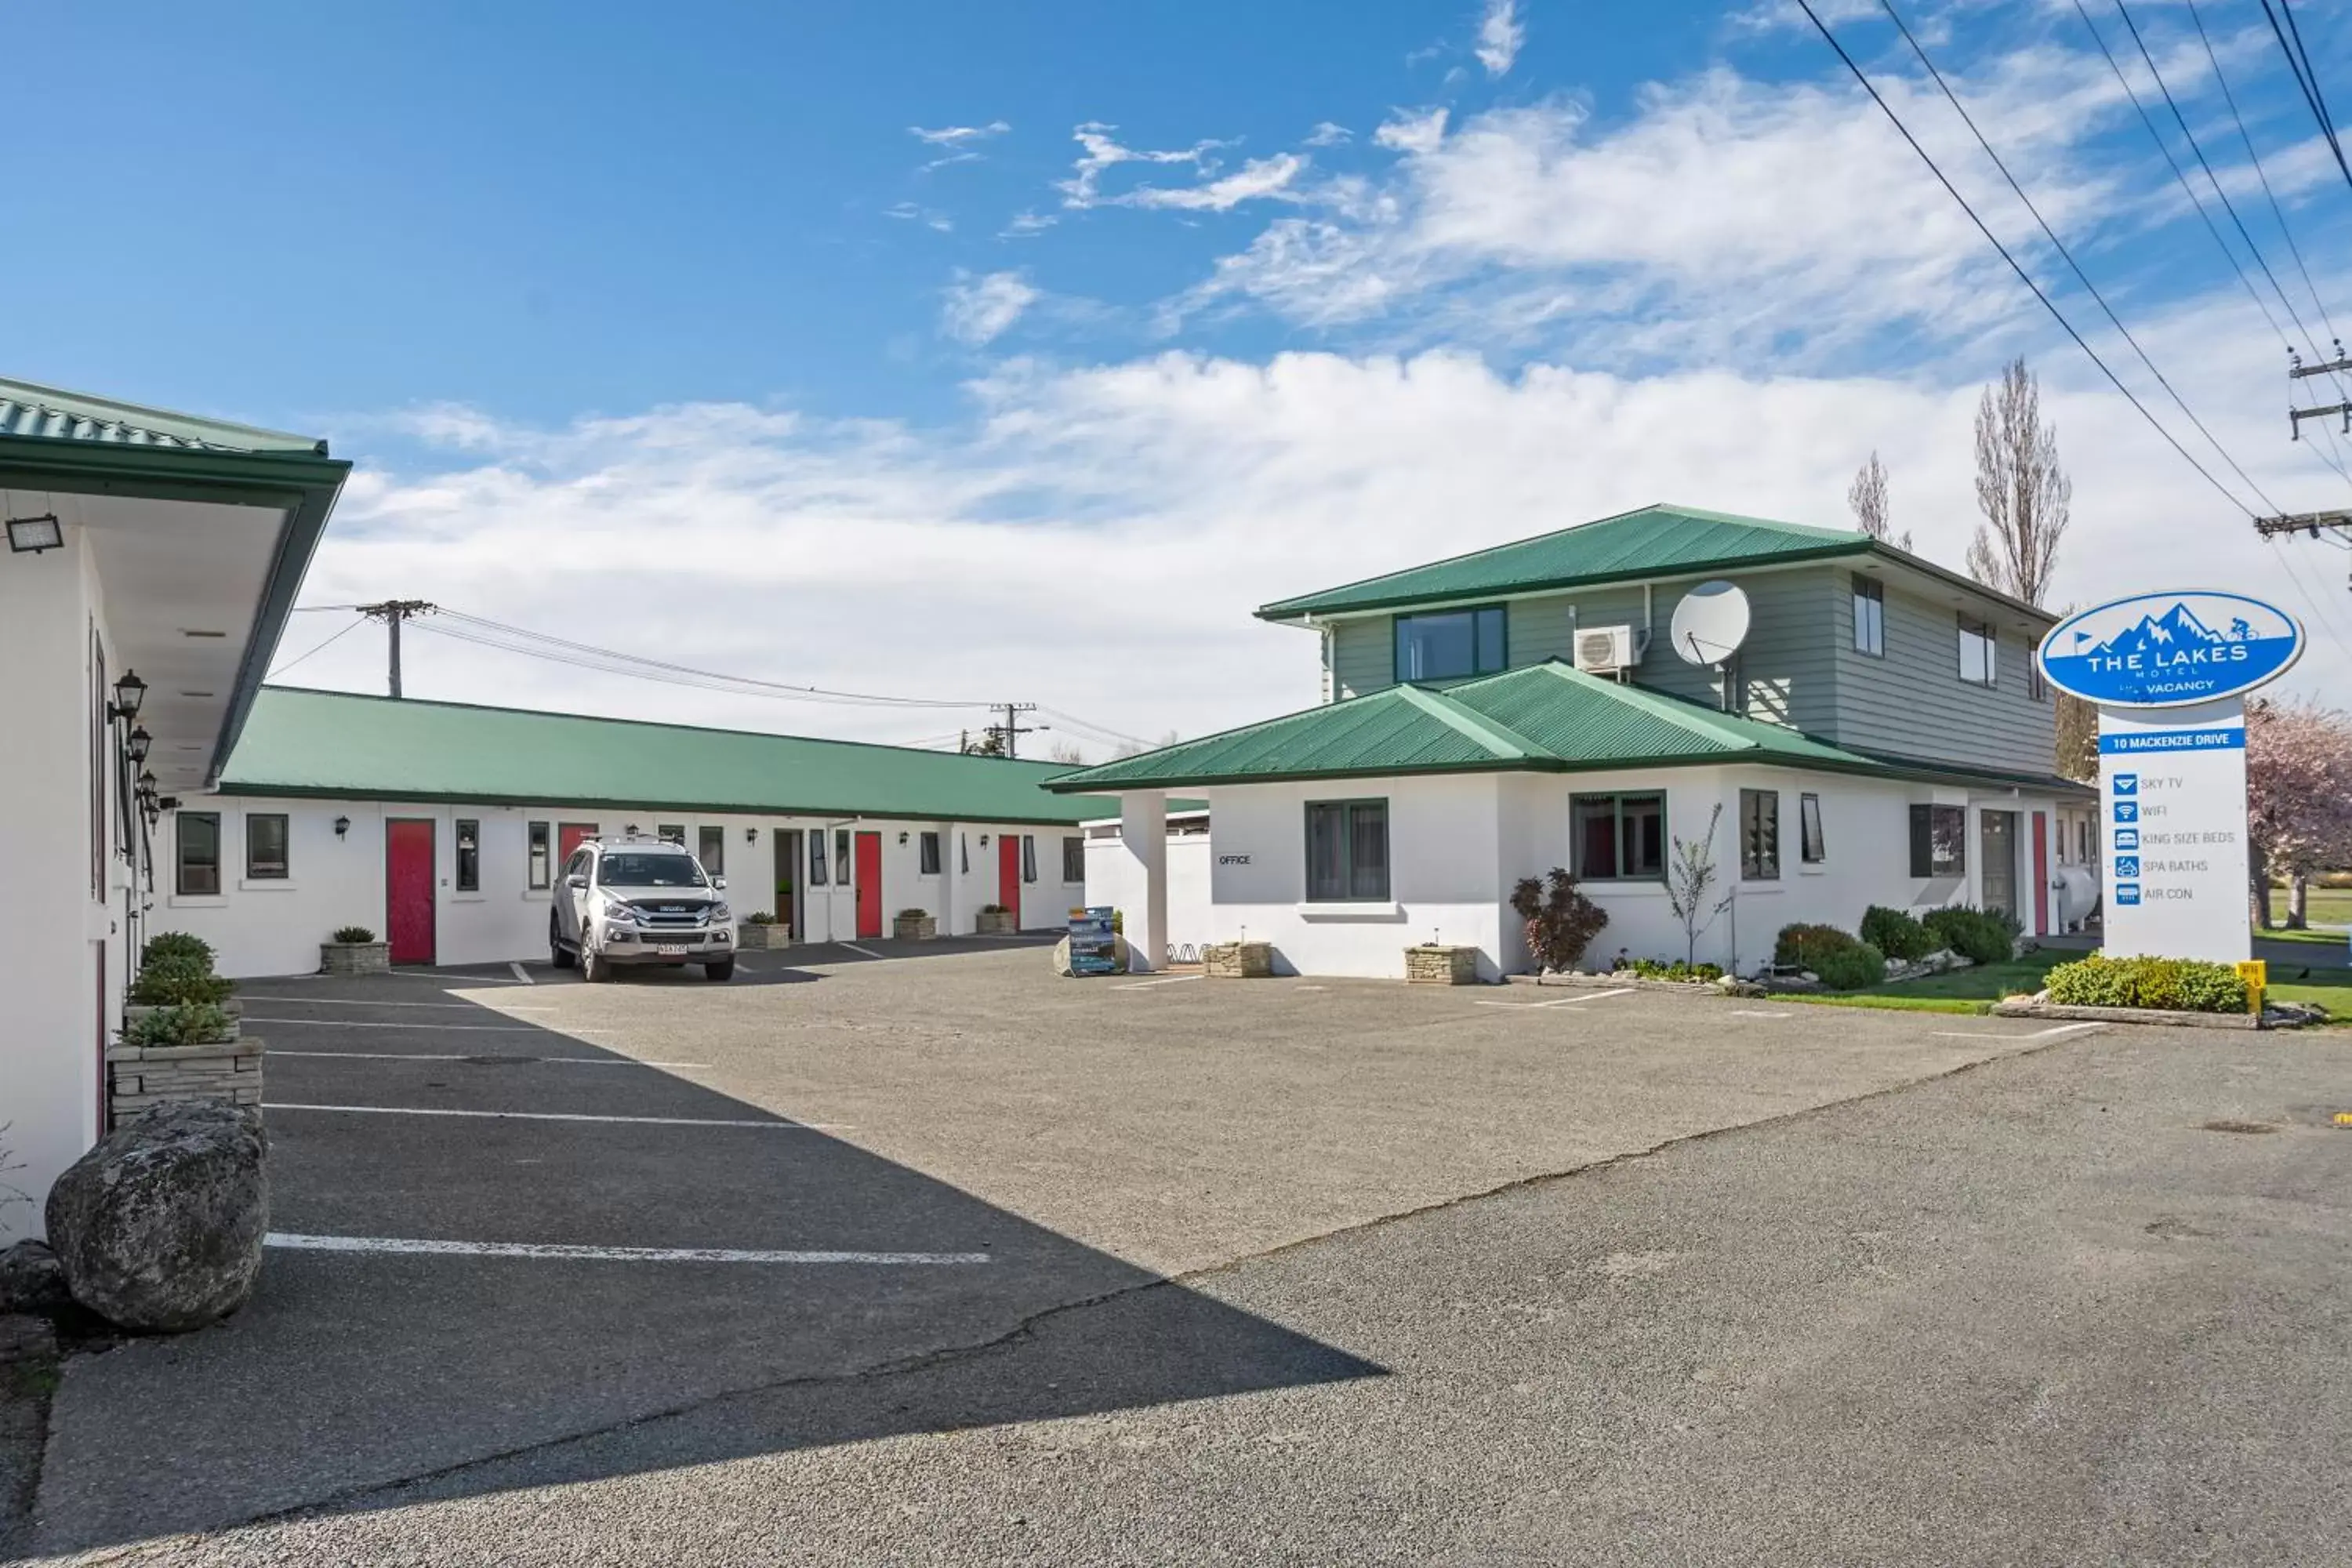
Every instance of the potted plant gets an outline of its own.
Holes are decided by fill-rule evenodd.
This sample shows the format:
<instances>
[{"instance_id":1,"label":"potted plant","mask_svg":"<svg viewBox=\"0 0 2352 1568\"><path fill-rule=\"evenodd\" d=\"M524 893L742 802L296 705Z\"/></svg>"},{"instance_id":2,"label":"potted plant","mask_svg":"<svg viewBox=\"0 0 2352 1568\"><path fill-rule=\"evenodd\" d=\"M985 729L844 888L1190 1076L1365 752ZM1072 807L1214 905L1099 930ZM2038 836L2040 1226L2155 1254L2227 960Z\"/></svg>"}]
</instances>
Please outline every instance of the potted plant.
<instances>
[{"instance_id":1,"label":"potted plant","mask_svg":"<svg viewBox=\"0 0 2352 1568\"><path fill-rule=\"evenodd\" d=\"M162 1103L211 1099L238 1105L258 1105L261 1098L262 1042L241 1037L239 1009L231 997L233 984L215 973L211 948L185 933L163 933L145 945L140 973L130 990L119 1042L106 1052L110 1125Z\"/></svg>"},{"instance_id":2,"label":"potted plant","mask_svg":"<svg viewBox=\"0 0 2352 1568\"><path fill-rule=\"evenodd\" d=\"M898 912L894 921L894 934L898 940L929 941L937 937L937 923L934 917L920 908L909 908Z\"/></svg>"},{"instance_id":3,"label":"potted plant","mask_svg":"<svg viewBox=\"0 0 2352 1568\"><path fill-rule=\"evenodd\" d=\"M738 933L738 949L761 951L782 948L789 944L790 926L780 923L773 913L762 910L750 913L743 917Z\"/></svg>"},{"instance_id":4,"label":"potted plant","mask_svg":"<svg viewBox=\"0 0 2352 1568\"><path fill-rule=\"evenodd\" d=\"M976 931L982 935L1014 935L1018 929L1018 916L1000 903L990 903L982 906L977 916Z\"/></svg>"},{"instance_id":5,"label":"potted plant","mask_svg":"<svg viewBox=\"0 0 2352 1568\"><path fill-rule=\"evenodd\" d=\"M328 942L320 943L321 973L331 974L352 974L386 973L390 969L389 942L377 941L376 933L369 928L353 925L337 929Z\"/></svg>"},{"instance_id":6,"label":"potted plant","mask_svg":"<svg viewBox=\"0 0 2352 1568\"><path fill-rule=\"evenodd\" d=\"M205 1006L215 1009L227 1018L226 1037L236 1037L242 1005L231 999L235 984L215 973L213 951L207 943L185 932L161 932L143 946L139 973L128 990L122 1025L127 1036L147 1017L170 1009Z\"/></svg>"}]
</instances>

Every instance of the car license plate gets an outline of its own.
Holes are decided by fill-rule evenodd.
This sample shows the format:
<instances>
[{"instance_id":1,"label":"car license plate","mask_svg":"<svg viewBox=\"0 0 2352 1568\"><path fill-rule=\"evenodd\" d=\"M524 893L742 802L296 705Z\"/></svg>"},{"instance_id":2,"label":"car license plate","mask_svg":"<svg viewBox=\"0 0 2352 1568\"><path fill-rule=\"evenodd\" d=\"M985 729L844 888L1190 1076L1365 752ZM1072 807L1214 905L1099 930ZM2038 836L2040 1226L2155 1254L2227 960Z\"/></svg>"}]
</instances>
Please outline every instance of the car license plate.
<instances>
[{"instance_id":1,"label":"car license plate","mask_svg":"<svg viewBox=\"0 0 2352 1568\"><path fill-rule=\"evenodd\" d=\"M685 943L657 944L656 951L657 956L685 956L688 950Z\"/></svg>"}]
</instances>

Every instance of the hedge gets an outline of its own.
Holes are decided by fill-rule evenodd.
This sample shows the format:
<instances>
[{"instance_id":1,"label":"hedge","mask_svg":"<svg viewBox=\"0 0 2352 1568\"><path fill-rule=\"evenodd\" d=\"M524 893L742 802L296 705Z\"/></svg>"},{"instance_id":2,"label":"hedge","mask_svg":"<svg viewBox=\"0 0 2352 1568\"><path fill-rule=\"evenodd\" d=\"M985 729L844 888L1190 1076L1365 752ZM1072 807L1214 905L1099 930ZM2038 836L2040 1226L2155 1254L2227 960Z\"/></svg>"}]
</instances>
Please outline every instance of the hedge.
<instances>
[{"instance_id":1,"label":"hedge","mask_svg":"<svg viewBox=\"0 0 2352 1568\"><path fill-rule=\"evenodd\" d=\"M1937 946L1948 948L1980 965L2006 962L2014 957L2014 942L2020 927L2011 918L1960 904L1930 910L1920 922Z\"/></svg>"},{"instance_id":2,"label":"hedge","mask_svg":"<svg viewBox=\"0 0 2352 1568\"><path fill-rule=\"evenodd\" d=\"M1884 982L1885 958L1882 950L1832 926L1799 923L1782 928L1776 941L1775 965L1798 968L1811 972L1829 989L1850 990Z\"/></svg>"},{"instance_id":3,"label":"hedge","mask_svg":"<svg viewBox=\"0 0 2352 1568\"><path fill-rule=\"evenodd\" d=\"M2082 960L2052 968L2046 978L2048 1000L2053 1004L2223 1014L2246 1013L2249 1001L2245 982L2229 965L2201 961L2137 957L2113 959L2096 952Z\"/></svg>"},{"instance_id":4,"label":"hedge","mask_svg":"<svg viewBox=\"0 0 2352 1568\"><path fill-rule=\"evenodd\" d=\"M1919 959L1937 950L1937 942L1923 924L1906 911L1874 905L1866 910L1858 928L1861 940L1881 949L1887 958L1908 961Z\"/></svg>"}]
</instances>

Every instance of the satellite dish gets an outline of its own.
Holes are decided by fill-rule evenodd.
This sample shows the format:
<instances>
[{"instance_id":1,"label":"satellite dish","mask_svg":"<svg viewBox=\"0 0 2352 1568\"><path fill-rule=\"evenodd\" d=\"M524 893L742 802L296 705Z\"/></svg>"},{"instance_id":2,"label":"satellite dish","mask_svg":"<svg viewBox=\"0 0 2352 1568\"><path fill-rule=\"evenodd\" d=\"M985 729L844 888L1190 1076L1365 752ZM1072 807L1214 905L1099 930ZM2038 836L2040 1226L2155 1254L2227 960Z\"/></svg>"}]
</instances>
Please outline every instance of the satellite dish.
<instances>
[{"instance_id":1,"label":"satellite dish","mask_svg":"<svg viewBox=\"0 0 2352 1568\"><path fill-rule=\"evenodd\" d=\"M1717 579L1701 584L1685 595L1677 605L1671 620L1670 641L1675 652L1687 663L1705 666L1718 666L1730 658L1742 645L1750 628L1751 612L1747 595L1737 584Z\"/></svg>"}]
</instances>

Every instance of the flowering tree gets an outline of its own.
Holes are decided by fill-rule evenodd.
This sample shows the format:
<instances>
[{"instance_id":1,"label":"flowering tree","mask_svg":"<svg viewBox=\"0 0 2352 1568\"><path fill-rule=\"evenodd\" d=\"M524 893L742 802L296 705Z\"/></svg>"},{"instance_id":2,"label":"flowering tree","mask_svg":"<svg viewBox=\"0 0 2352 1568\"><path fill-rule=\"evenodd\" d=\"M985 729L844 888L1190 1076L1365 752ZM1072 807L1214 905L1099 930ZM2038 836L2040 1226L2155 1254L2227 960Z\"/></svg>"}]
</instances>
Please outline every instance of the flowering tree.
<instances>
[{"instance_id":1,"label":"flowering tree","mask_svg":"<svg viewBox=\"0 0 2352 1568\"><path fill-rule=\"evenodd\" d=\"M2352 719L2313 702L2256 699L2246 706L2249 838L2252 919L2264 929L2273 926L2270 892L2274 877L2284 876L2291 885L2288 926L2299 929L2306 925L2305 896L2310 876L2320 870L2352 865Z\"/></svg>"},{"instance_id":2,"label":"flowering tree","mask_svg":"<svg viewBox=\"0 0 2352 1568\"><path fill-rule=\"evenodd\" d=\"M1713 841L1723 809L1720 801L1714 805L1704 837L1693 842L1675 836L1667 871L1667 894L1670 910L1685 928L1686 939L1685 964L1696 964L1696 942L1731 903L1734 894L1727 890L1718 899L1709 897L1719 874L1713 855Z\"/></svg>"}]
</instances>

